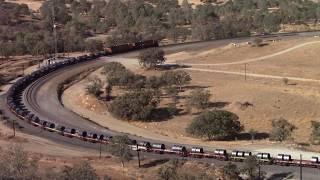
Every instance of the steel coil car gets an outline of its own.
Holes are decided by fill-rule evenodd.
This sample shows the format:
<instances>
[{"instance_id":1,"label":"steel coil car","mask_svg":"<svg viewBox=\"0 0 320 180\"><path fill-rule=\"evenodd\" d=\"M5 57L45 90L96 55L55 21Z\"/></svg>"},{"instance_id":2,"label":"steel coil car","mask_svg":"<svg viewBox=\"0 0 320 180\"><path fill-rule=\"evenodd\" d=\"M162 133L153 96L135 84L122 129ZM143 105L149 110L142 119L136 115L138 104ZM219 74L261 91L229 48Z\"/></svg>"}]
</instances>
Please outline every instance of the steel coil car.
<instances>
[{"instance_id":1,"label":"steel coil car","mask_svg":"<svg viewBox=\"0 0 320 180\"><path fill-rule=\"evenodd\" d=\"M179 145L176 145L172 146L171 150L175 153L180 155L183 156L187 156L187 152L188 154L186 147L184 146Z\"/></svg>"},{"instance_id":2,"label":"steel coil car","mask_svg":"<svg viewBox=\"0 0 320 180\"><path fill-rule=\"evenodd\" d=\"M138 150L146 151L150 151L150 150L152 147L150 143L151 142L139 142L137 145Z\"/></svg>"},{"instance_id":3,"label":"steel coil car","mask_svg":"<svg viewBox=\"0 0 320 180\"><path fill-rule=\"evenodd\" d=\"M166 148L165 144L163 144L153 143L152 146L152 150L157 153L163 154L165 149L166 149Z\"/></svg>"}]
</instances>

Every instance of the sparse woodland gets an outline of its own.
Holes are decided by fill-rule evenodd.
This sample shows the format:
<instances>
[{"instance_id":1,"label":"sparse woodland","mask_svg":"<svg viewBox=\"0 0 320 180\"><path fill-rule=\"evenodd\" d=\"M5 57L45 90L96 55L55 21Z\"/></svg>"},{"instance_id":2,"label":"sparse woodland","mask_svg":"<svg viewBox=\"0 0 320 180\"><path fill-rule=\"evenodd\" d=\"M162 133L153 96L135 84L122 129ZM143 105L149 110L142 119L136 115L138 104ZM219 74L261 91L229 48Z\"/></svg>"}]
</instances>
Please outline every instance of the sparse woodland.
<instances>
[{"instance_id":1,"label":"sparse woodland","mask_svg":"<svg viewBox=\"0 0 320 180\"><path fill-rule=\"evenodd\" d=\"M218 5L207 1L201 5L193 6L186 0L180 6L177 0L145 0L127 1L111 0L107 2L102 0L89 1L85 0L50 0L44 2L38 12L32 12L25 4L21 5L0 1L0 56L6 57L27 54L47 56L54 52L53 33L54 21L57 32L57 48L59 52L87 51L94 52L102 49L102 46L107 46L137 41L145 39L168 39L174 41L184 41L188 39L202 40L247 36L253 33L278 32L283 24L317 23L320 16L320 5L311 1L289 0L249 0L245 1L237 0ZM86 40L99 34L109 35L105 39ZM54 14L51 7L54 7Z\"/></svg>"}]
</instances>

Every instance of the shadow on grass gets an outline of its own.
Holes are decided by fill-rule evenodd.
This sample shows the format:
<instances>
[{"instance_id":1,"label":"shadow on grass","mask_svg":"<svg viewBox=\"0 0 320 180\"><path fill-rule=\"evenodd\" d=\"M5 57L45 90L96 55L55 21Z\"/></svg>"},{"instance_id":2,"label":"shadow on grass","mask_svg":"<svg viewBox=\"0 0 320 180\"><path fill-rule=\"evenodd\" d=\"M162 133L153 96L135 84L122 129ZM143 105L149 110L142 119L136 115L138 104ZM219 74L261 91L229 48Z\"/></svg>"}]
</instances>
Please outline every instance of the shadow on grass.
<instances>
[{"instance_id":1,"label":"shadow on grass","mask_svg":"<svg viewBox=\"0 0 320 180\"><path fill-rule=\"evenodd\" d=\"M169 109L171 108L165 107L161 108L158 108L154 110L153 111L151 116L152 122L155 122L166 121L170 119L174 116L177 115L181 115L181 111L182 113L183 109L178 109L180 108L175 109L174 112Z\"/></svg>"},{"instance_id":2,"label":"shadow on grass","mask_svg":"<svg viewBox=\"0 0 320 180\"><path fill-rule=\"evenodd\" d=\"M148 168L153 167L167 163L170 159L160 159L158 160L154 160L145 164L141 165L141 168Z\"/></svg>"},{"instance_id":3,"label":"shadow on grass","mask_svg":"<svg viewBox=\"0 0 320 180\"><path fill-rule=\"evenodd\" d=\"M231 141L238 140L251 140L252 138L251 134L246 132L242 133L240 133L236 135L232 135L219 138L219 140ZM255 140L260 140L269 138L271 136L267 133L263 132L259 132L255 134L254 139Z\"/></svg>"},{"instance_id":4,"label":"shadow on grass","mask_svg":"<svg viewBox=\"0 0 320 180\"><path fill-rule=\"evenodd\" d=\"M184 68L190 68L191 66L184 65L174 64L165 64L161 65L157 65L156 68L159 70L172 70Z\"/></svg>"},{"instance_id":5,"label":"shadow on grass","mask_svg":"<svg viewBox=\"0 0 320 180\"><path fill-rule=\"evenodd\" d=\"M229 102L210 102L208 108L216 108L220 109L225 107L229 105L231 103Z\"/></svg>"}]
</instances>

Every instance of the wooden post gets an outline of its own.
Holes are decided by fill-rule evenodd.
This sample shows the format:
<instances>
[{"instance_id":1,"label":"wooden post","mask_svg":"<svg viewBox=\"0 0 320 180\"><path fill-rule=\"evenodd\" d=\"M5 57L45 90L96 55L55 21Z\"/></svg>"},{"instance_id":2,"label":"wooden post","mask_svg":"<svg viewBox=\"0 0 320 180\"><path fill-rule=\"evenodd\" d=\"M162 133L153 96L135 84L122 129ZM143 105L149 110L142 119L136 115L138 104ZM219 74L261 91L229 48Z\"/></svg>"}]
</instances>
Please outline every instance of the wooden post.
<instances>
[{"instance_id":1,"label":"wooden post","mask_svg":"<svg viewBox=\"0 0 320 180\"><path fill-rule=\"evenodd\" d=\"M13 132L13 136L14 138L16 133L15 132L15 120L12 120Z\"/></svg>"},{"instance_id":2,"label":"wooden post","mask_svg":"<svg viewBox=\"0 0 320 180\"><path fill-rule=\"evenodd\" d=\"M245 82L247 79L247 63L245 63Z\"/></svg>"},{"instance_id":3,"label":"wooden post","mask_svg":"<svg viewBox=\"0 0 320 180\"><path fill-rule=\"evenodd\" d=\"M304 179L302 177L302 154L300 154L300 180Z\"/></svg>"},{"instance_id":4,"label":"wooden post","mask_svg":"<svg viewBox=\"0 0 320 180\"><path fill-rule=\"evenodd\" d=\"M258 169L258 179L261 180L261 166L259 162Z\"/></svg>"},{"instance_id":5,"label":"wooden post","mask_svg":"<svg viewBox=\"0 0 320 180\"><path fill-rule=\"evenodd\" d=\"M140 160L140 150L137 150L138 162L138 167L140 168L141 165Z\"/></svg>"},{"instance_id":6,"label":"wooden post","mask_svg":"<svg viewBox=\"0 0 320 180\"><path fill-rule=\"evenodd\" d=\"M102 151L101 147L102 149L101 144L100 142L99 145L99 157L101 160L101 152L102 154L101 150Z\"/></svg>"}]
</instances>

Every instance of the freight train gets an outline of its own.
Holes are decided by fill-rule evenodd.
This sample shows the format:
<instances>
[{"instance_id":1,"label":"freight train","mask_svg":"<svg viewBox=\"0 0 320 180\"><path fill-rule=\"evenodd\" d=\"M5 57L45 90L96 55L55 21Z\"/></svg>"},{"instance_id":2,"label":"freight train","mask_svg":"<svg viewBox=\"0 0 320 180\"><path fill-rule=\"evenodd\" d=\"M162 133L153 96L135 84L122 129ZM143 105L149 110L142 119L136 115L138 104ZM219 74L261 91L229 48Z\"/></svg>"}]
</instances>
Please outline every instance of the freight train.
<instances>
[{"instance_id":1,"label":"freight train","mask_svg":"<svg viewBox=\"0 0 320 180\"><path fill-rule=\"evenodd\" d=\"M81 130L54 123L54 121L49 121L43 120L38 117L32 112L26 108L22 101L23 91L32 83L41 77L50 73L60 68L95 59L99 57L132 51L152 47L158 47L158 42L154 40L150 40L148 41L143 41L135 43L130 43L117 46L113 46L105 49L103 52L71 58L63 61L46 66L18 80L9 90L7 94L7 104L12 112L18 117L23 120L26 121L34 126L71 138L76 138L93 143L100 143L107 144L111 142L112 137L105 134L98 134L93 132L89 132L85 130ZM153 143L149 142L137 142L136 140L132 140L128 145L133 151L142 151L161 154L171 154L184 157L203 158L212 158L224 161L243 161L248 157L252 156L254 153L247 151L242 151L236 150L229 153L224 149L217 149L212 152L207 152L201 147L194 147L189 149L181 145L176 145L169 147L164 144ZM320 170L320 157L313 157L309 160L303 160L303 161L292 159L291 155L285 154L280 154L276 157L272 157L268 152L263 152L255 154L255 155L261 163L289 166L303 166L319 168Z\"/></svg>"}]
</instances>

